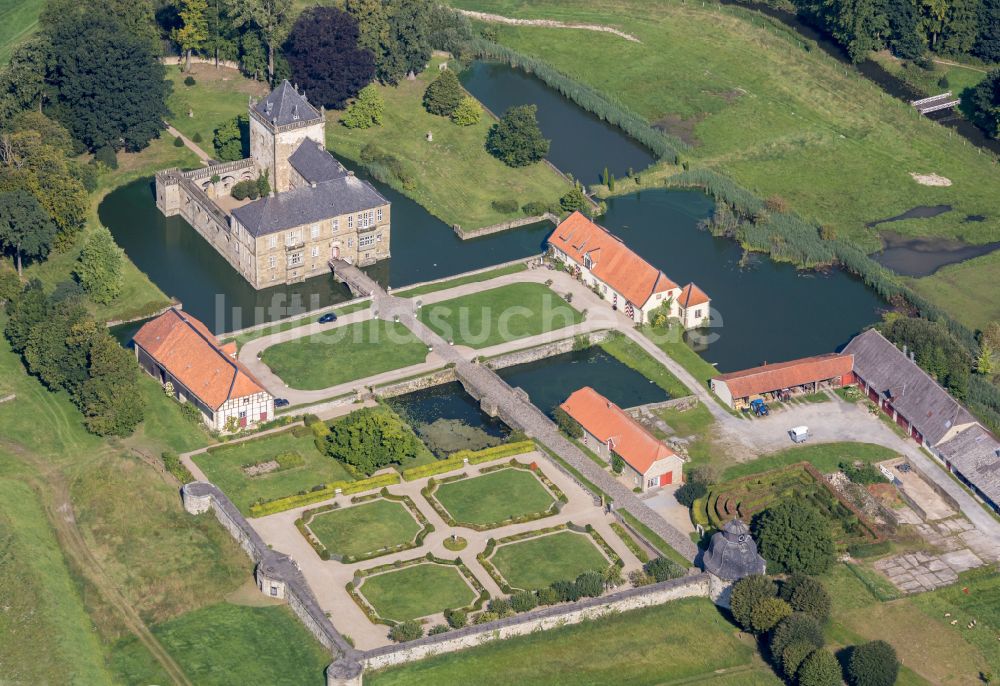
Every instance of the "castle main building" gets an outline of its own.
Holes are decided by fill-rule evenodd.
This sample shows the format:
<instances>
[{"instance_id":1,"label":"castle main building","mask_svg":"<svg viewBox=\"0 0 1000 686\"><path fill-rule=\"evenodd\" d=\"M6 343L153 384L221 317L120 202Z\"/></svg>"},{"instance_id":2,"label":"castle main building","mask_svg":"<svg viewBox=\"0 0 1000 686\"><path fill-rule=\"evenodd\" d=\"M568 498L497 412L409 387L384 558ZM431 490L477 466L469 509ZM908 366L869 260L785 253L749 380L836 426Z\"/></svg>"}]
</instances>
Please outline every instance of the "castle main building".
<instances>
[{"instance_id":1,"label":"castle main building","mask_svg":"<svg viewBox=\"0 0 1000 686\"><path fill-rule=\"evenodd\" d=\"M249 105L250 158L185 172L173 168L156 174L156 204L165 216L181 215L256 289L299 281L328 272L331 259L340 259L363 267L390 256L390 203L368 183L359 179L325 150L325 119L322 111L317 109L286 80L264 99ZM238 181L253 180L266 173L273 192L255 201L236 201L229 193Z\"/></svg>"}]
</instances>

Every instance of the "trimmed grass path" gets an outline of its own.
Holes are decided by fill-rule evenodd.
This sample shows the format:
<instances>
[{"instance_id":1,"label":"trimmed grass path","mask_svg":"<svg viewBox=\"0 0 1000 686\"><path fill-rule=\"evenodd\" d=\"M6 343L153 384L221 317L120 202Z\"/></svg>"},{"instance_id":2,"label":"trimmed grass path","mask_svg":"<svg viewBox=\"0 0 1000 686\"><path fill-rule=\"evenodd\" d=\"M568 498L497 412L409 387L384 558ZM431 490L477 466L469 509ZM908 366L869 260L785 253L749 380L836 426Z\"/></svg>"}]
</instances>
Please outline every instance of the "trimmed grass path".
<instances>
[{"instance_id":1,"label":"trimmed grass path","mask_svg":"<svg viewBox=\"0 0 1000 686\"><path fill-rule=\"evenodd\" d=\"M462 480L441 484L432 495L452 516L460 526L464 524L487 525L497 523L514 517L546 511L554 503L554 498L534 474L523 469L509 468Z\"/></svg>"},{"instance_id":2,"label":"trimmed grass path","mask_svg":"<svg viewBox=\"0 0 1000 686\"><path fill-rule=\"evenodd\" d=\"M475 600L476 595L457 568L428 562L366 578L358 590L372 605L383 618L399 621L405 621L439 613L446 609L467 606Z\"/></svg>"},{"instance_id":3,"label":"trimmed grass path","mask_svg":"<svg viewBox=\"0 0 1000 686\"><path fill-rule=\"evenodd\" d=\"M490 560L512 587L532 590L549 586L553 582L562 580L571 581L584 572L594 570L602 573L611 563L595 545L588 535L569 531L563 531L499 546Z\"/></svg>"},{"instance_id":4,"label":"trimmed grass path","mask_svg":"<svg viewBox=\"0 0 1000 686\"><path fill-rule=\"evenodd\" d=\"M421 528L406 506L399 502L379 499L373 501L316 515L308 524L310 530L330 552L350 556L358 556L381 549L412 541Z\"/></svg>"}]
</instances>

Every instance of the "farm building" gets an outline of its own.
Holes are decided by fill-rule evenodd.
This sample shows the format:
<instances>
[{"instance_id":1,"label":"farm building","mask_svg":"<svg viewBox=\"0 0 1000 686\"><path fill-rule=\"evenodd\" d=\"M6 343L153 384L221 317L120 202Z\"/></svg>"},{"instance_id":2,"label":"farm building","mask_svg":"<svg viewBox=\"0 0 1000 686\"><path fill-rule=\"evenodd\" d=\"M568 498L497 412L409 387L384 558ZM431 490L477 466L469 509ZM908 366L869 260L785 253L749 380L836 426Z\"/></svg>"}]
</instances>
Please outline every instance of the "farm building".
<instances>
[{"instance_id":1,"label":"farm building","mask_svg":"<svg viewBox=\"0 0 1000 686\"><path fill-rule=\"evenodd\" d=\"M741 409L749 404L750 400L756 397L800 393L813 393L825 388L833 388L854 383L852 355L832 353L773 364L769 364L745 370L719 375L710 380L711 390L730 407Z\"/></svg>"},{"instance_id":2,"label":"farm building","mask_svg":"<svg viewBox=\"0 0 1000 686\"><path fill-rule=\"evenodd\" d=\"M590 387L584 387L574 392L560 407L583 428L583 443L602 458L610 462L614 453L624 460L629 480L643 491L682 482L682 468L684 460L637 422L622 409Z\"/></svg>"},{"instance_id":3,"label":"farm building","mask_svg":"<svg viewBox=\"0 0 1000 686\"><path fill-rule=\"evenodd\" d=\"M274 419L274 399L241 363L235 359L236 345L221 346L203 323L175 308L142 325L133 340L137 358L142 369L166 387L169 382L177 401L191 403L198 408L205 424L217 432L244 427Z\"/></svg>"},{"instance_id":4,"label":"farm building","mask_svg":"<svg viewBox=\"0 0 1000 686\"><path fill-rule=\"evenodd\" d=\"M995 511L1000 512L1000 441L980 425L976 424L972 427L962 431L953 438L939 445L937 449L949 470L955 474Z\"/></svg>"},{"instance_id":5,"label":"farm building","mask_svg":"<svg viewBox=\"0 0 1000 686\"><path fill-rule=\"evenodd\" d=\"M600 297L638 323L648 322L654 310L666 305L669 317L680 321L686 330L708 324L710 316L710 299L694 282L681 287L626 246L623 241L578 212L574 212L558 226L548 240L553 256L574 271L587 286L594 288Z\"/></svg>"}]
</instances>

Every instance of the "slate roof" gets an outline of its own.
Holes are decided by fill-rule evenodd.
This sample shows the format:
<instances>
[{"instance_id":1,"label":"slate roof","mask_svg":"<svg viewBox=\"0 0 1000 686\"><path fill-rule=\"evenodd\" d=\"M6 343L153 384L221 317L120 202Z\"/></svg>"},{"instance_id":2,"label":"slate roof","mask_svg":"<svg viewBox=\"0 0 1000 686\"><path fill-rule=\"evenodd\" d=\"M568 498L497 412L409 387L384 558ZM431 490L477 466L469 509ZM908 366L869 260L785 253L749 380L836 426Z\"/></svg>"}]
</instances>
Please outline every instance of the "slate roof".
<instances>
[{"instance_id":1,"label":"slate roof","mask_svg":"<svg viewBox=\"0 0 1000 686\"><path fill-rule=\"evenodd\" d=\"M588 386L575 391L560 407L579 423L587 431L606 444L610 441L611 447L627 463L639 473L645 475L656 462L671 458L680 459L674 452L634 420L618 406Z\"/></svg>"},{"instance_id":2,"label":"slate roof","mask_svg":"<svg viewBox=\"0 0 1000 686\"><path fill-rule=\"evenodd\" d=\"M253 105L254 110L267 121L276 126L283 126L297 122L304 121L321 120L322 116L318 110L310 104L304 95L297 92L295 88L286 79L266 97Z\"/></svg>"},{"instance_id":3,"label":"slate roof","mask_svg":"<svg viewBox=\"0 0 1000 686\"><path fill-rule=\"evenodd\" d=\"M263 392L262 386L244 366L225 352L205 325L195 318L175 308L171 308L158 317L144 324L134 336L134 343L140 347L206 405L215 411L231 398L239 398Z\"/></svg>"},{"instance_id":4,"label":"slate roof","mask_svg":"<svg viewBox=\"0 0 1000 686\"><path fill-rule=\"evenodd\" d=\"M721 530L713 535L707 549L702 558L702 564L705 570L724 580L734 581L753 574L765 574L766 562L759 554L755 543L746 524L741 519L733 519L726 523Z\"/></svg>"},{"instance_id":5,"label":"slate roof","mask_svg":"<svg viewBox=\"0 0 1000 686\"><path fill-rule=\"evenodd\" d=\"M834 353L761 366L749 369L720 375L712 378L713 384L723 382L728 388L733 398L742 398L757 394L786 389L814 382L851 375L853 367L853 356Z\"/></svg>"},{"instance_id":6,"label":"slate roof","mask_svg":"<svg viewBox=\"0 0 1000 686\"><path fill-rule=\"evenodd\" d=\"M952 465L959 472L996 505L1000 505L1000 441L979 424L960 432L957 436L941 444L937 449Z\"/></svg>"},{"instance_id":7,"label":"slate roof","mask_svg":"<svg viewBox=\"0 0 1000 686\"><path fill-rule=\"evenodd\" d=\"M386 205L388 201L369 184L352 175L348 175L309 186L275 194L234 209L231 214L252 234L257 237L343 215Z\"/></svg>"},{"instance_id":8,"label":"slate roof","mask_svg":"<svg viewBox=\"0 0 1000 686\"><path fill-rule=\"evenodd\" d=\"M584 265L584 255L589 255L592 262L591 273L635 305L643 307L654 294L671 291L679 288L677 284L626 246L622 240L577 211L559 224L548 241L579 264Z\"/></svg>"},{"instance_id":9,"label":"slate roof","mask_svg":"<svg viewBox=\"0 0 1000 686\"><path fill-rule=\"evenodd\" d=\"M290 165L309 183L319 183L347 176L348 172L344 166L325 149L323 145L308 139L301 143L289 158Z\"/></svg>"},{"instance_id":10,"label":"slate roof","mask_svg":"<svg viewBox=\"0 0 1000 686\"><path fill-rule=\"evenodd\" d=\"M877 330L871 329L853 338L844 349L843 354L854 354L854 371L908 420L930 446L937 446L953 427L971 424L976 422L972 415L915 363Z\"/></svg>"}]
</instances>

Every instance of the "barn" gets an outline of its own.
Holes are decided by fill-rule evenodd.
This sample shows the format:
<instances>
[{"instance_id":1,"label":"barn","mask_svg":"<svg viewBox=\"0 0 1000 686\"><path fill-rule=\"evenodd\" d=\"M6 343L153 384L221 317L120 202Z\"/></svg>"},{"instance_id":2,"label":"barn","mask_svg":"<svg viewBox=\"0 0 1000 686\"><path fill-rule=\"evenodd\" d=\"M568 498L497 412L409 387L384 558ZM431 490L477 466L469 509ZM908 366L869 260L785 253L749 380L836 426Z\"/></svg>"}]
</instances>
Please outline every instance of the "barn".
<instances>
[{"instance_id":1,"label":"barn","mask_svg":"<svg viewBox=\"0 0 1000 686\"><path fill-rule=\"evenodd\" d=\"M743 409L755 397L781 396L785 394L814 393L826 388L832 388L853 384L853 357L849 354L828 353L821 355L773 364L766 364L758 367L716 376L710 380L711 389L721 400L734 409Z\"/></svg>"}]
</instances>

